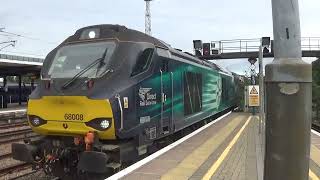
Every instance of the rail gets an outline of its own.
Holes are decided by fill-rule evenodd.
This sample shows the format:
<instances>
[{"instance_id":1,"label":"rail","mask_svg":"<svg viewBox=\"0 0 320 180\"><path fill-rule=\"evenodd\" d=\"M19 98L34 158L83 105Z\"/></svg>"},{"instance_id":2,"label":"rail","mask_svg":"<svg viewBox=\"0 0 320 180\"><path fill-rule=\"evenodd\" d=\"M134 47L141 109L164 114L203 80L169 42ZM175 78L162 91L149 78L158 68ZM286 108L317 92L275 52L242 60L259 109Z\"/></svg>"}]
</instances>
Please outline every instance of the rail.
<instances>
[{"instance_id":1,"label":"rail","mask_svg":"<svg viewBox=\"0 0 320 180\"><path fill-rule=\"evenodd\" d=\"M9 137L11 138L5 137L0 137L0 145L5 144L6 144L19 141L35 138L38 138L42 136L33 132L28 131L26 132L24 134L22 133L13 134L13 135Z\"/></svg>"},{"instance_id":2,"label":"rail","mask_svg":"<svg viewBox=\"0 0 320 180\"><path fill-rule=\"evenodd\" d=\"M0 132L0 138L2 139L6 139L10 137L15 136L24 135L29 133L33 133L32 129L30 128L26 129L17 130L8 132Z\"/></svg>"},{"instance_id":3,"label":"rail","mask_svg":"<svg viewBox=\"0 0 320 180\"><path fill-rule=\"evenodd\" d=\"M306 50L310 51L315 50L320 50L320 37L303 37L301 40L301 44L302 50Z\"/></svg>"},{"instance_id":4,"label":"rail","mask_svg":"<svg viewBox=\"0 0 320 180\"><path fill-rule=\"evenodd\" d=\"M28 126L28 123L25 121L21 121L23 122L19 122L4 124L0 124L0 130L4 129L15 128L19 127Z\"/></svg>"},{"instance_id":5,"label":"rail","mask_svg":"<svg viewBox=\"0 0 320 180\"><path fill-rule=\"evenodd\" d=\"M18 163L20 164L16 164L9 166L8 166L2 169L0 169L0 176L3 176L7 174L11 173L15 171L19 171L27 168L31 168L32 166L31 164L25 163Z\"/></svg>"},{"instance_id":6,"label":"rail","mask_svg":"<svg viewBox=\"0 0 320 180\"><path fill-rule=\"evenodd\" d=\"M313 123L312 125L312 129L313 129L318 132L320 133L320 125L317 125Z\"/></svg>"},{"instance_id":7,"label":"rail","mask_svg":"<svg viewBox=\"0 0 320 180\"><path fill-rule=\"evenodd\" d=\"M259 51L260 41L259 37L254 39L237 39L229 40L211 41L211 52L215 51L217 55L218 54L226 53L239 52L255 52ZM320 37L302 37L301 40L301 47L303 51L320 51Z\"/></svg>"}]
</instances>

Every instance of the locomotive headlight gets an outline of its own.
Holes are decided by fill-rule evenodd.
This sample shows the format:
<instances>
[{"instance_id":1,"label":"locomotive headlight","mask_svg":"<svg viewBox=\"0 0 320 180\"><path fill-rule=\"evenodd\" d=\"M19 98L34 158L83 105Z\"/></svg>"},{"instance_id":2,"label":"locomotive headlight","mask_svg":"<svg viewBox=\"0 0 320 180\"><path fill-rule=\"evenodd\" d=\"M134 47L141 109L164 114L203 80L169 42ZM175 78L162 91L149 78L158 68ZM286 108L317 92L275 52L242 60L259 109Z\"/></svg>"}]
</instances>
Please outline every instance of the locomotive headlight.
<instances>
[{"instance_id":1,"label":"locomotive headlight","mask_svg":"<svg viewBox=\"0 0 320 180\"><path fill-rule=\"evenodd\" d=\"M42 119L39 117L31 115L29 115L28 118L29 121L32 126L37 127L47 123L47 121Z\"/></svg>"},{"instance_id":2,"label":"locomotive headlight","mask_svg":"<svg viewBox=\"0 0 320 180\"><path fill-rule=\"evenodd\" d=\"M110 126L110 124L108 120L102 120L100 123L101 128L106 129Z\"/></svg>"},{"instance_id":3,"label":"locomotive headlight","mask_svg":"<svg viewBox=\"0 0 320 180\"><path fill-rule=\"evenodd\" d=\"M90 29L86 29L81 32L80 39L89 39L100 38L100 29L98 28L88 28Z\"/></svg>"},{"instance_id":4,"label":"locomotive headlight","mask_svg":"<svg viewBox=\"0 0 320 180\"><path fill-rule=\"evenodd\" d=\"M97 118L85 123L88 126L95 129L100 131L104 131L111 127L111 122L112 122L111 120L113 119L109 118Z\"/></svg>"},{"instance_id":5,"label":"locomotive headlight","mask_svg":"<svg viewBox=\"0 0 320 180\"><path fill-rule=\"evenodd\" d=\"M36 117L32 119L34 125L39 125L40 123L40 119L37 117Z\"/></svg>"}]
</instances>

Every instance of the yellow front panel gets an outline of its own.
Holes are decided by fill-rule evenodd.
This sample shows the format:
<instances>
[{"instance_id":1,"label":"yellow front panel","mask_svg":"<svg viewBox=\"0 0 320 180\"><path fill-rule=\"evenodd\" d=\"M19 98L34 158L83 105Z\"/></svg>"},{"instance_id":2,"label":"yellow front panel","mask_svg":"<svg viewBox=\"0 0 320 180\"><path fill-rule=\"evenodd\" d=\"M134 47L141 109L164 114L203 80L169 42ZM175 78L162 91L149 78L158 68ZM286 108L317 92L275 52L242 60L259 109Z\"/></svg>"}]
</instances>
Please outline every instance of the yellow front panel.
<instances>
[{"instance_id":1,"label":"yellow front panel","mask_svg":"<svg viewBox=\"0 0 320 180\"><path fill-rule=\"evenodd\" d=\"M115 131L113 115L111 106L109 100L95 100L89 99L84 96L45 96L40 99L30 99L28 103L28 115L34 115L39 117L45 120L47 120L47 124L42 125L38 127L32 127L33 130L41 134L50 135L60 135L64 136L77 135L83 135L89 131L96 131L98 134L100 139L115 139ZM90 127L86 126L84 122L87 122L96 118L112 118L111 127L105 131L99 131ZM65 120L65 114L83 114L83 120ZM69 128L64 128L62 124L67 124Z\"/></svg>"}]
</instances>

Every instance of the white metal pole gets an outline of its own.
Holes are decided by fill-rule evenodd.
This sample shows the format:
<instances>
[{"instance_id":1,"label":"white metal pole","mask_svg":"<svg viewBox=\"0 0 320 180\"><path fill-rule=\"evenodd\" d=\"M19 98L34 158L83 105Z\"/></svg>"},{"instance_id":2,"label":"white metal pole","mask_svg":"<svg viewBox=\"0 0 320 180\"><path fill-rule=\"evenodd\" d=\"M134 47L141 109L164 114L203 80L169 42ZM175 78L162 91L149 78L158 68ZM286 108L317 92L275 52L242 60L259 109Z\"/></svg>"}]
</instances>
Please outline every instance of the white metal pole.
<instances>
[{"instance_id":1,"label":"white metal pole","mask_svg":"<svg viewBox=\"0 0 320 180\"><path fill-rule=\"evenodd\" d=\"M263 53L262 42L262 38L261 41L259 49L259 89L260 105L260 110L259 127L259 133L261 133L261 123L264 122L264 84L263 61Z\"/></svg>"}]
</instances>

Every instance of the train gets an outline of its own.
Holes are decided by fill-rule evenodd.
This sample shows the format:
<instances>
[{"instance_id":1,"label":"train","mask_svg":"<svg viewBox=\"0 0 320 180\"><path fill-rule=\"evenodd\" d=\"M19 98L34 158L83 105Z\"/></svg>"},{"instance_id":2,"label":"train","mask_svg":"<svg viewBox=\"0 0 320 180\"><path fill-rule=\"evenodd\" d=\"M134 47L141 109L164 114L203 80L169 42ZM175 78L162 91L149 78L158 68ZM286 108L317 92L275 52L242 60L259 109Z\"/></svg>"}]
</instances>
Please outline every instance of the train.
<instances>
[{"instance_id":1,"label":"train","mask_svg":"<svg viewBox=\"0 0 320 180\"><path fill-rule=\"evenodd\" d=\"M90 179L102 177L110 172L114 172L137 160L157 150L160 142L204 120L224 111L232 109L236 106L236 90L235 79L232 73L211 62L199 59L191 54L174 48L158 39L141 32L119 25L102 24L81 28L50 52L45 58L41 72L41 79L37 87L30 96L27 110L28 122L33 131L42 135L40 138L29 139L24 143L12 143L12 153L14 159L30 163L39 168L43 168L45 173L64 179Z\"/></svg>"},{"instance_id":2,"label":"train","mask_svg":"<svg viewBox=\"0 0 320 180\"><path fill-rule=\"evenodd\" d=\"M8 104L19 103L19 95L20 97L19 85L16 83L7 83L6 87L4 87L2 82L0 82L0 108L7 108ZM29 83L23 83L21 87L21 101L22 103L26 103L28 100L28 96L29 96L36 85L33 86Z\"/></svg>"}]
</instances>

